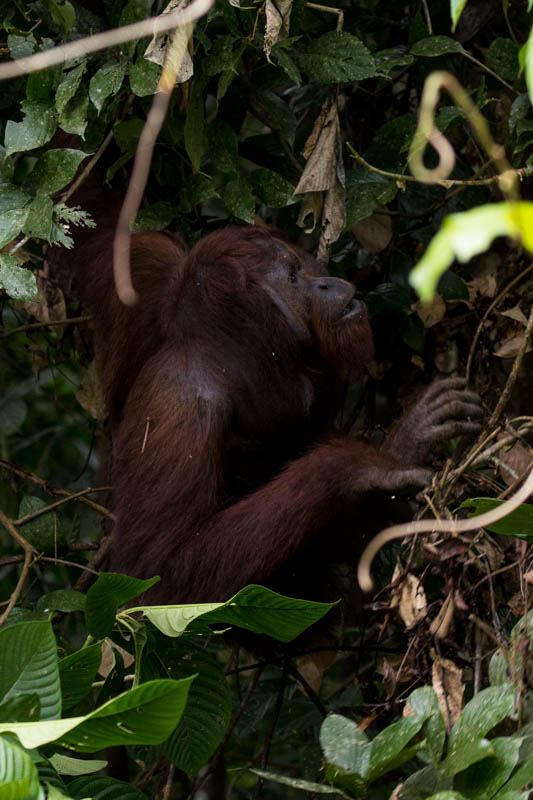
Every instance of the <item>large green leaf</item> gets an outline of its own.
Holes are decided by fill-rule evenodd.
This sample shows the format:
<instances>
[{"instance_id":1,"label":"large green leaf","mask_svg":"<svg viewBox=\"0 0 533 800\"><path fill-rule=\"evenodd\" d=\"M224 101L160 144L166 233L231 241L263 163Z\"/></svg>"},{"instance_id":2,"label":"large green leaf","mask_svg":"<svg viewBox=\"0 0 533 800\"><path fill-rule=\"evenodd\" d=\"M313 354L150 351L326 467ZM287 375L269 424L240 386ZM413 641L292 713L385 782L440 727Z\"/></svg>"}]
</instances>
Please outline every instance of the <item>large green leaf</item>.
<instances>
[{"instance_id":1,"label":"large green leaf","mask_svg":"<svg viewBox=\"0 0 533 800\"><path fill-rule=\"evenodd\" d=\"M31 270L21 266L22 260L17 254L11 255L4 253L0 253L0 288L4 289L8 295L14 299L29 302L36 302L38 298L38 294L36 280L35 276Z\"/></svg>"},{"instance_id":2,"label":"large green leaf","mask_svg":"<svg viewBox=\"0 0 533 800\"><path fill-rule=\"evenodd\" d=\"M178 652L181 666L172 668L172 677L179 678L193 672L197 674L189 692L187 705L183 716L178 726L164 745L164 752L172 763L190 776L196 774L212 755L221 741L229 722L232 702L230 689L221 663L210 653L181 639Z\"/></svg>"},{"instance_id":3,"label":"large green leaf","mask_svg":"<svg viewBox=\"0 0 533 800\"><path fill-rule=\"evenodd\" d=\"M113 778L98 776L84 776L76 779L69 783L68 790L71 797L75 800L86 800L86 798L91 798L91 800L145 800L146 795L137 789L131 784Z\"/></svg>"},{"instance_id":4,"label":"large green leaf","mask_svg":"<svg viewBox=\"0 0 533 800\"><path fill-rule=\"evenodd\" d=\"M0 800L44 800L45 795L44 791L40 785L37 770L29 754L25 753L19 746L3 737L0 737Z\"/></svg>"},{"instance_id":5,"label":"large green leaf","mask_svg":"<svg viewBox=\"0 0 533 800\"><path fill-rule=\"evenodd\" d=\"M61 714L61 693L57 660L56 641L49 621L30 621L17 624L0 631L0 697L3 701L23 695L31 694L39 696L41 711L41 720L56 720Z\"/></svg>"},{"instance_id":6,"label":"large green leaf","mask_svg":"<svg viewBox=\"0 0 533 800\"><path fill-rule=\"evenodd\" d=\"M91 689L92 684L101 662L102 646L100 643L82 649L63 659L58 662L64 709L73 707L85 697Z\"/></svg>"},{"instance_id":7,"label":"large green leaf","mask_svg":"<svg viewBox=\"0 0 533 800\"><path fill-rule=\"evenodd\" d=\"M330 31L311 43L304 54L300 55L299 62L303 70L316 82L323 83L356 81L378 76L374 61L370 52L363 42L348 32L342 31Z\"/></svg>"},{"instance_id":8,"label":"large green leaf","mask_svg":"<svg viewBox=\"0 0 533 800\"><path fill-rule=\"evenodd\" d=\"M133 609L142 611L153 624L163 633L168 636L180 636L196 619L204 629L209 625L219 623L233 625L286 642L290 641L324 616L335 604L321 603L291 598L278 594L261 586L251 585L246 587L225 603L214 603L166 606L140 607Z\"/></svg>"},{"instance_id":9,"label":"large green leaf","mask_svg":"<svg viewBox=\"0 0 533 800\"><path fill-rule=\"evenodd\" d=\"M156 745L164 741L174 729L181 718L187 699L189 688L194 676L180 680L153 680L125 692L89 714L68 719L30 723L8 723L0 725L0 733L11 732L17 735L24 747L31 749L40 747L49 742L57 741L59 745L80 752L92 753L111 746L137 744Z\"/></svg>"},{"instance_id":10,"label":"large green leaf","mask_svg":"<svg viewBox=\"0 0 533 800\"><path fill-rule=\"evenodd\" d=\"M448 755L443 764L444 768L448 774L456 774L461 768L465 768L470 765L465 762L465 753L477 742L483 749L485 741L483 737L496 725L512 712L515 701L515 688L508 684L503 686L494 686L483 690L473 697L465 707L450 734ZM490 745L486 742L488 750Z\"/></svg>"},{"instance_id":11,"label":"large green leaf","mask_svg":"<svg viewBox=\"0 0 533 800\"><path fill-rule=\"evenodd\" d=\"M115 573L100 573L97 579L87 592L85 612L87 632L95 638L105 638L111 631L114 625L117 609L153 586L160 579L156 577L143 580Z\"/></svg>"},{"instance_id":12,"label":"large green leaf","mask_svg":"<svg viewBox=\"0 0 533 800\"><path fill-rule=\"evenodd\" d=\"M57 126L54 109L43 103L28 100L21 103L21 108L25 118L19 123L8 120L6 124L5 139L6 155L11 155L12 153L29 151L47 143L55 133Z\"/></svg>"},{"instance_id":13,"label":"large green leaf","mask_svg":"<svg viewBox=\"0 0 533 800\"><path fill-rule=\"evenodd\" d=\"M30 178L38 194L45 194L52 195L61 189L73 179L80 164L87 157L87 153L80 150L66 148L62 149L52 149L40 156L31 173Z\"/></svg>"}]
</instances>

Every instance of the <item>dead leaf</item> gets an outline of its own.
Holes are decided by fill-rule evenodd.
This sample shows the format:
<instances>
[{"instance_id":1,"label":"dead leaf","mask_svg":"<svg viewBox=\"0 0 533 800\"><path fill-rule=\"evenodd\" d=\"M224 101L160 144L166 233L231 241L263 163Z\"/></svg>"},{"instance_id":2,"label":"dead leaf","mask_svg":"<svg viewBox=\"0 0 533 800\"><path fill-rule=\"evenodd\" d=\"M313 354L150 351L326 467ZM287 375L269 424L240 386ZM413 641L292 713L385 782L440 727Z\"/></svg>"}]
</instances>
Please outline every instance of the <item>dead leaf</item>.
<instances>
[{"instance_id":1,"label":"dead leaf","mask_svg":"<svg viewBox=\"0 0 533 800\"><path fill-rule=\"evenodd\" d=\"M107 416L107 411L95 361L93 360L87 369L80 386L75 394L76 398L82 407L89 412L94 419L101 421L105 420Z\"/></svg>"},{"instance_id":2,"label":"dead leaf","mask_svg":"<svg viewBox=\"0 0 533 800\"><path fill-rule=\"evenodd\" d=\"M416 312L426 329L433 327L435 325L442 320L446 312L446 303L436 291L430 304L420 301L415 304L415 308Z\"/></svg>"},{"instance_id":3,"label":"dead leaf","mask_svg":"<svg viewBox=\"0 0 533 800\"><path fill-rule=\"evenodd\" d=\"M329 245L338 239L345 226L346 217L345 206L345 178L340 127L336 102L328 98L323 105L312 132L306 143L304 155L308 161L295 190L295 194L324 193L321 224L322 228L317 257L319 261L327 261ZM316 208L316 199L313 199L313 208Z\"/></svg>"},{"instance_id":4,"label":"dead leaf","mask_svg":"<svg viewBox=\"0 0 533 800\"><path fill-rule=\"evenodd\" d=\"M449 732L460 715L462 707L463 696L465 687L462 681L462 670L454 664L451 660L443 658L432 653L434 659L432 667L432 684L433 688L436 693L446 729Z\"/></svg>"},{"instance_id":5,"label":"dead leaf","mask_svg":"<svg viewBox=\"0 0 533 800\"><path fill-rule=\"evenodd\" d=\"M521 309L518 304L512 308L498 313L500 316L507 317L516 321L523 325L525 328L527 325L527 319Z\"/></svg>"},{"instance_id":6,"label":"dead leaf","mask_svg":"<svg viewBox=\"0 0 533 800\"><path fill-rule=\"evenodd\" d=\"M351 229L363 247L370 253L376 254L382 252L389 244L392 238L392 223L389 215L375 212L368 217L357 222ZM377 207L382 209L384 207Z\"/></svg>"},{"instance_id":7,"label":"dead leaf","mask_svg":"<svg viewBox=\"0 0 533 800\"><path fill-rule=\"evenodd\" d=\"M264 51L269 61L271 49L278 40L286 38L289 34L292 5L292 0L266 0L266 23L264 39Z\"/></svg>"},{"instance_id":8,"label":"dead leaf","mask_svg":"<svg viewBox=\"0 0 533 800\"><path fill-rule=\"evenodd\" d=\"M522 344L525 335L521 333L518 335L513 336L503 343L498 349L493 352L493 355L500 358L514 358L517 354ZM532 347L529 342L525 352L531 352Z\"/></svg>"},{"instance_id":9,"label":"dead leaf","mask_svg":"<svg viewBox=\"0 0 533 800\"><path fill-rule=\"evenodd\" d=\"M455 608L455 604L453 595L453 591L450 591L437 615L430 625L430 633L438 638L443 639L448 635L451 626L453 622Z\"/></svg>"},{"instance_id":10,"label":"dead leaf","mask_svg":"<svg viewBox=\"0 0 533 800\"><path fill-rule=\"evenodd\" d=\"M415 575L408 573L396 591L396 602L393 601L392 605L398 605L399 613L406 627L409 627L416 622L424 618L427 612L427 604L425 592L422 583Z\"/></svg>"},{"instance_id":11,"label":"dead leaf","mask_svg":"<svg viewBox=\"0 0 533 800\"><path fill-rule=\"evenodd\" d=\"M517 479L528 471L531 465L531 453L529 449L518 441L510 449L500 451L498 458L499 462L499 471L502 478L507 485L512 485ZM498 437L501 438L505 435L503 433Z\"/></svg>"},{"instance_id":12,"label":"dead leaf","mask_svg":"<svg viewBox=\"0 0 533 800\"><path fill-rule=\"evenodd\" d=\"M134 663L135 659L130 653L120 646L114 643L111 644L109 639L106 639L102 645L100 665L98 671L99 675L105 679L114 667L115 663L115 657L114 650L117 650L121 654L126 668L130 667Z\"/></svg>"},{"instance_id":13,"label":"dead leaf","mask_svg":"<svg viewBox=\"0 0 533 800\"><path fill-rule=\"evenodd\" d=\"M155 34L145 51L144 57L162 67L166 61L170 43L173 43L171 58L177 74L175 84L182 84L189 80L194 74L194 68L192 59L188 49L188 45L192 29L192 24L180 26L175 32ZM171 0L160 16L164 16L172 11L187 5L188 0Z\"/></svg>"}]
</instances>

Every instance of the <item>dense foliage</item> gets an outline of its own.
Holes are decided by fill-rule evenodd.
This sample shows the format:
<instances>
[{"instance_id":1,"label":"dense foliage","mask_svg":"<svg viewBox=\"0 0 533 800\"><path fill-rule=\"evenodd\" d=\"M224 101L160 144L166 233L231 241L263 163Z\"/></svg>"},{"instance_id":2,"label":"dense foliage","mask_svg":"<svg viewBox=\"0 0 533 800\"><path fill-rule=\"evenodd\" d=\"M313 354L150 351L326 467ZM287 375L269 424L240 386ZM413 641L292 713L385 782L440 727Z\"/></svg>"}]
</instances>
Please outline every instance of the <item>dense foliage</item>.
<instances>
[{"instance_id":1,"label":"dense foliage","mask_svg":"<svg viewBox=\"0 0 533 800\"><path fill-rule=\"evenodd\" d=\"M281 597L251 586L227 604L132 610L147 582L101 572L110 521L104 484L105 417L91 361L90 326L65 280L50 274L47 256L51 244L71 249L74 264L76 231L93 223L85 210L71 202L71 182L81 189L94 178L117 190L126 184L159 75L164 39L157 39L146 59L149 37L69 60L3 83L0 98L0 297L3 327L0 361L0 593L0 800L169 797L265 797L332 796L448 800L526 800L533 780L528 552L533 526L529 506L485 532L388 550L378 565L382 590L362 615L360 627L346 630L334 664L318 647L295 660L280 647L329 611L326 606ZM532 251L532 205L519 200L516 178L526 199L533 156L533 46L528 41L532 1L355 0L339 6L292 0L247 4L238 0L219 0L195 26L157 143L136 230L174 229L192 243L216 226L268 222L328 260L330 271L355 282L371 313L378 351L364 398L355 392L338 424L379 437L403 401L435 374L467 370L491 412L503 396L475 450L456 450L419 510L444 515L463 502L481 512L514 487L529 465L530 408L531 264L516 244L495 236L513 235ZM0 2L2 60L17 59L160 13L166 4L149 0ZM488 122L488 135L455 90L441 95L434 122L454 148L453 171L427 183L421 169L438 165L430 146L416 169L416 156L425 145L416 121L426 79L436 69L452 74ZM254 660L219 633L233 626L271 637L268 659ZM105 775L112 745L128 745L129 783ZM431 304L421 304L410 287L409 274L425 252L413 281Z\"/></svg>"}]
</instances>

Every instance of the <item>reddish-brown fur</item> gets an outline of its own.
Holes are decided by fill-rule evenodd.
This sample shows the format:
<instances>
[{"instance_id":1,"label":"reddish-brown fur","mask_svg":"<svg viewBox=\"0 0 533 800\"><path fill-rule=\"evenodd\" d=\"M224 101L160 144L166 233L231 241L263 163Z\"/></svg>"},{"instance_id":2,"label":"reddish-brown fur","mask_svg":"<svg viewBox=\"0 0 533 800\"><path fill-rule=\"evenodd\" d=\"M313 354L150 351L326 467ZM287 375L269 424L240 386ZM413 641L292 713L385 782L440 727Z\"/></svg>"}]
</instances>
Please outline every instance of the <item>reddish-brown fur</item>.
<instances>
[{"instance_id":1,"label":"reddish-brown fur","mask_svg":"<svg viewBox=\"0 0 533 800\"><path fill-rule=\"evenodd\" d=\"M415 468L405 443L405 428L394 434L381 450L333 433L331 427L346 378L358 378L373 354L372 339L364 308L339 325L338 301L330 297L347 292L347 283L327 277L315 260L300 254L267 229L235 228L216 232L200 241L188 255L180 239L160 232L133 236L132 259L134 283L142 298L136 308L121 307L112 290L110 239L94 237L85 248L85 264L80 282L85 301L94 315L102 380L111 416L116 524L111 555L111 569L142 577L161 575L161 582L148 593L149 602L223 601L249 583L265 583L288 594L322 598L325 563L335 554L337 538L348 529L356 552L361 546L361 531L357 523L361 500L368 492L424 484L429 472ZM299 320L285 310L276 293L285 292L285 265L300 261L299 279L312 309ZM439 437L433 428L425 427L418 437L425 444ZM457 432L468 432L468 423L454 423ZM394 439L402 442L402 453L395 451ZM269 270L279 262L273 279ZM406 438L418 440L416 430ZM465 407L454 416L465 416Z\"/></svg>"}]
</instances>

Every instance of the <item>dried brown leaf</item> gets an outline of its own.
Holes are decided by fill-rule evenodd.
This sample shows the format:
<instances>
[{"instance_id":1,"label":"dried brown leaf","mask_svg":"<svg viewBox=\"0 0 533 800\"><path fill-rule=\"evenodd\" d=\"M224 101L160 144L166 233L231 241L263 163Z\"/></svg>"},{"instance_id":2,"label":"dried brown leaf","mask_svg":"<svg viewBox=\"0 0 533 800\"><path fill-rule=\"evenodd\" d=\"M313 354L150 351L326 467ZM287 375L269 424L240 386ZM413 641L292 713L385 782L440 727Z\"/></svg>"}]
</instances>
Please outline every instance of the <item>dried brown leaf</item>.
<instances>
[{"instance_id":1,"label":"dried brown leaf","mask_svg":"<svg viewBox=\"0 0 533 800\"><path fill-rule=\"evenodd\" d=\"M440 657L433 653L432 678L432 684L433 688L436 693L447 731L449 732L460 715L462 707L463 697L465 686L462 680L462 670L450 660Z\"/></svg>"}]
</instances>

